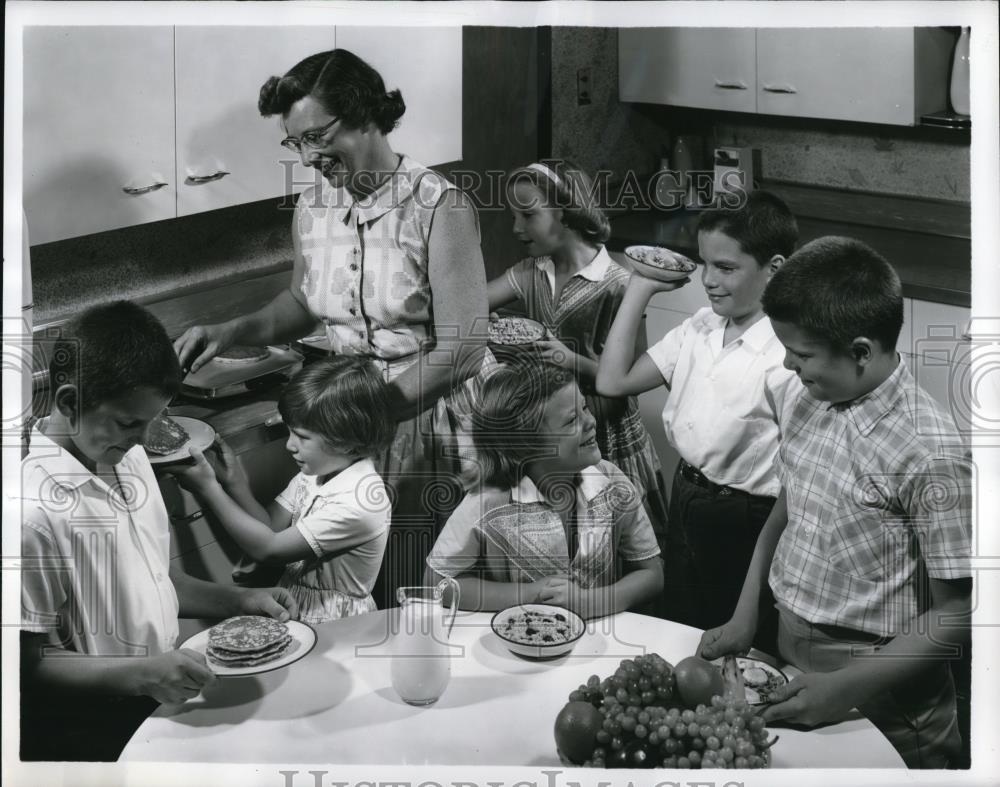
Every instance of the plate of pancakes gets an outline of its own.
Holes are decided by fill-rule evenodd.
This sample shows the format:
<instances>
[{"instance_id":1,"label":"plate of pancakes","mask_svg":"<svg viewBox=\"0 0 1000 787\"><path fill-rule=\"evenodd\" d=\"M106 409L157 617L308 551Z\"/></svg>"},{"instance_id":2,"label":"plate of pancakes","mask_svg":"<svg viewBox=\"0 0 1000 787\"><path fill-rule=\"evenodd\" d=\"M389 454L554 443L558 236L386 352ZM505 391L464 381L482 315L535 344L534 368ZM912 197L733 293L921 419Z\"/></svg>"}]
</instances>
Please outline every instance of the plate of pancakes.
<instances>
[{"instance_id":1,"label":"plate of pancakes","mask_svg":"<svg viewBox=\"0 0 1000 787\"><path fill-rule=\"evenodd\" d=\"M217 677L233 677L253 675L283 668L305 657L316 644L316 633L310 626L299 621L281 622L269 617L250 615L229 618L208 629L192 636L180 646L204 654L209 667Z\"/></svg>"},{"instance_id":2,"label":"plate of pancakes","mask_svg":"<svg viewBox=\"0 0 1000 787\"><path fill-rule=\"evenodd\" d=\"M190 459L189 447L193 446L202 451L207 450L215 441L215 431L209 424L194 418L183 416L172 416L162 413L149 424L142 443L151 464L165 464Z\"/></svg>"}]
</instances>

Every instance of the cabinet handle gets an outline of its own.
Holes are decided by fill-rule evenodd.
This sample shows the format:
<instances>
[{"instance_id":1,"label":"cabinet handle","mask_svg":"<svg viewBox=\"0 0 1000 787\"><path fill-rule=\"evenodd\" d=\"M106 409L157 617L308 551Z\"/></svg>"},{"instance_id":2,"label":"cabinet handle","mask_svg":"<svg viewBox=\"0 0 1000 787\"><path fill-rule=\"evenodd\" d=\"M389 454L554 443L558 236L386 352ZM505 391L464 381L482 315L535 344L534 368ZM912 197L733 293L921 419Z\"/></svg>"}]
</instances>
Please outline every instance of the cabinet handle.
<instances>
[{"instance_id":1,"label":"cabinet handle","mask_svg":"<svg viewBox=\"0 0 1000 787\"><path fill-rule=\"evenodd\" d=\"M122 189L126 194L133 195L140 195L152 192L168 185L166 182L156 182L146 186L137 187L123 186Z\"/></svg>"},{"instance_id":2,"label":"cabinet handle","mask_svg":"<svg viewBox=\"0 0 1000 787\"><path fill-rule=\"evenodd\" d=\"M741 81L729 82L724 82L717 79L715 81L715 87L720 89L729 90L747 90L748 86Z\"/></svg>"},{"instance_id":3,"label":"cabinet handle","mask_svg":"<svg viewBox=\"0 0 1000 787\"><path fill-rule=\"evenodd\" d=\"M229 174L231 174L227 171L220 170L208 175L202 176L188 175L185 182L188 185L198 185L219 180Z\"/></svg>"},{"instance_id":4,"label":"cabinet handle","mask_svg":"<svg viewBox=\"0 0 1000 787\"><path fill-rule=\"evenodd\" d=\"M785 94L796 94L797 90L793 87L788 85L770 85L766 84L762 87L764 91L772 93Z\"/></svg>"}]
</instances>

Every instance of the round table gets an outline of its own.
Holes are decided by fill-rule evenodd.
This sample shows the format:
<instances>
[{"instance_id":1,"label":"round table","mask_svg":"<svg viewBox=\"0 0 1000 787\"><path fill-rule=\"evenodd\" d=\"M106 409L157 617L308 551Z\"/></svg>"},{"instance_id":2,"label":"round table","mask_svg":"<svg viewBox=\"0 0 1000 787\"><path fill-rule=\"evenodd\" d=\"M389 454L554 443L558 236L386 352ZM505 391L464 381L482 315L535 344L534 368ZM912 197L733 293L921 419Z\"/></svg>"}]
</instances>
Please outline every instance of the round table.
<instances>
[{"instance_id":1,"label":"round table","mask_svg":"<svg viewBox=\"0 0 1000 787\"><path fill-rule=\"evenodd\" d=\"M570 692L594 673L602 677L614 672L620 660L654 650L673 664L695 651L701 631L668 621L627 612L591 622L572 653L550 662L527 661L510 653L490 631L490 614L459 612L450 640L453 650L451 681L439 702L424 709L407 705L395 694L390 681L390 636L398 610L391 609L317 626L318 642L310 654L290 667L254 676L219 679L200 696L179 705L161 706L137 731L122 753L121 761L457 765L560 766L553 738L553 723ZM844 767L844 752L850 752L850 767L904 767L902 760L880 731L858 714L847 721L810 731L777 729L782 739L772 749L774 767Z\"/></svg>"}]
</instances>

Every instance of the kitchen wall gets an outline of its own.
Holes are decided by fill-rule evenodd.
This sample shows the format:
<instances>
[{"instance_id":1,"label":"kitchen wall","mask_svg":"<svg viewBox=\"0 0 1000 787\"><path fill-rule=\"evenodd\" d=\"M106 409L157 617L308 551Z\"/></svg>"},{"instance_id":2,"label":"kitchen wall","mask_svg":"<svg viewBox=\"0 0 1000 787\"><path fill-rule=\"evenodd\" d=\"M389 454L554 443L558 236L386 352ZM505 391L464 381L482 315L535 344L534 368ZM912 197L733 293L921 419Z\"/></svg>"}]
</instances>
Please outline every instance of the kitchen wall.
<instances>
[{"instance_id":1,"label":"kitchen wall","mask_svg":"<svg viewBox=\"0 0 1000 787\"><path fill-rule=\"evenodd\" d=\"M741 144L761 149L764 178L849 190L867 191L965 202L970 199L969 132L918 128L907 128L730 114L648 105L618 103L618 36L615 28L560 27L552 32L552 155L575 157L587 169L610 167L620 176L630 169L646 176L655 169L662 146L676 133L701 133L707 139L706 148L713 144ZM576 106L577 69L591 65L592 104Z\"/></svg>"},{"instance_id":2,"label":"kitchen wall","mask_svg":"<svg viewBox=\"0 0 1000 787\"><path fill-rule=\"evenodd\" d=\"M31 247L36 325L71 316L90 306L113 298L146 299L232 276L244 275L292 264L291 210L282 206L283 200L274 199Z\"/></svg>"}]
</instances>

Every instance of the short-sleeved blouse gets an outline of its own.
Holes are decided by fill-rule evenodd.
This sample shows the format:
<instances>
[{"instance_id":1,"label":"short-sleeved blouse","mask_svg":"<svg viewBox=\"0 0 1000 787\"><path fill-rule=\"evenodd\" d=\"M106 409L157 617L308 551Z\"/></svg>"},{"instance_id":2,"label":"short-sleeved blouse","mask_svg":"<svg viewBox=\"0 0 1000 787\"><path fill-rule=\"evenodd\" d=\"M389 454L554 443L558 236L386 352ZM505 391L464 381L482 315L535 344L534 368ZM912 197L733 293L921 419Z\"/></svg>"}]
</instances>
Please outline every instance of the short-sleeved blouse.
<instances>
[{"instance_id":1,"label":"short-sleeved blouse","mask_svg":"<svg viewBox=\"0 0 1000 787\"><path fill-rule=\"evenodd\" d=\"M344 188L333 187L326 181L303 192L298 202L296 227L304 266L301 288L311 312L325 323L332 350L338 354L363 355L389 362L416 355L425 339L433 338L432 298L428 269L428 244L434 211L445 192L456 187L442 176L404 155L392 176L373 193L358 201Z\"/></svg>"},{"instance_id":2,"label":"short-sleeved blouse","mask_svg":"<svg viewBox=\"0 0 1000 787\"><path fill-rule=\"evenodd\" d=\"M603 460L576 476L576 550L572 557L562 520L526 475L517 486L507 490L489 489L467 495L446 524L427 559L428 566L441 575L452 576L477 571L481 579L504 582L529 582L560 572L568 572L581 587L598 587L612 584L620 577L620 561L634 562L654 557L660 552L655 535L634 486L613 464Z\"/></svg>"},{"instance_id":3,"label":"short-sleeved blouse","mask_svg":"<svg viewBox=\"0 0 1000 787\"><path fill-rule=\"evenodd\" d=\"M381 565L387 541L391 504L383 482L370 459L365 458L356 462L323 484L318 484L315 476L297 474L275 501L292 515L291 526L296 528L312 549L315 556L287 564L280 584L289 589L299 602L301 620L315 623L375 610L375 605L370 595Z\"/></svg>"}]
</instances>

